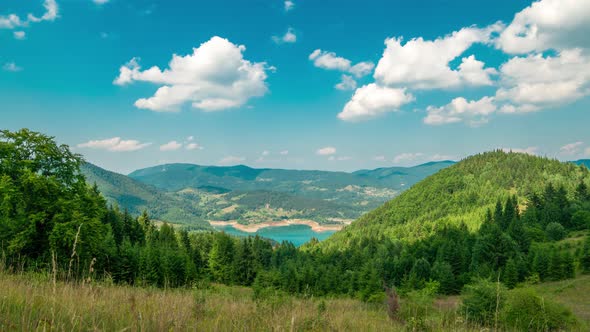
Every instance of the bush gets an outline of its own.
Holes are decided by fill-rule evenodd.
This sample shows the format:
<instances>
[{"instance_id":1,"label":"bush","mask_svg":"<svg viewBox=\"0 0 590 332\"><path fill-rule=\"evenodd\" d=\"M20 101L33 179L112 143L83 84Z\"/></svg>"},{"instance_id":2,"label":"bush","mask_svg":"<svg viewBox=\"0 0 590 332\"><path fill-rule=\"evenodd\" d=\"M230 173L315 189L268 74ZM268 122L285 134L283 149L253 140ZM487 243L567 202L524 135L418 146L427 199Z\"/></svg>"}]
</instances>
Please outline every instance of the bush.
<instances>
[{"instance_id":1,"label":"bush","mask_svg":"<svg viewBox=\"0 0 590 332\"><path fill-rule=\"evenodd\" d=\"M433 310L432 306L434 299L434 294L427 288L420 290L415 290L407 293L403 299L399 311L401 320L409 323L416 322L422 322L423 318L428 316L428 313ZM421 331L421 329L416 329Z\"/></svg>"},{"instance_id":2,"label":"bush","mask_svg":"<svg viewBox=\"0 0 590 332\"><path fill-rule=\"evenodd\" d=\"M549 240L554 241L558 241L564 238L565 236L565 231L564 227L560 224L556 222L552 222L546 225L546 233Z\"/></svg>"},{"instance_id":3,"label":"bush","mask_svg":"<svg viewBox=\"0 0 590 332\"><path fill-rule=\"evenodd\" d=\"M574 316L568 309L558 304L538 296L532 289L519 289L511 292L502 311L502 323L506 329L512 329L524 331L540 331L563 330L570 330L576 323Z\"/></svg>"},{"instance_id":4,"label":"bush","mask_svg":"<svg viewBox=\"0 0 590 332\"><path fill-rule=\"evenodd\" d=\"M467 320L484 325L493 325L494 321L505 300L506 288L502 284L483 279L475 282L474 284L466 285L463 291L463 297L462 310L465 315Z\"/></svg>"}]
</instances>

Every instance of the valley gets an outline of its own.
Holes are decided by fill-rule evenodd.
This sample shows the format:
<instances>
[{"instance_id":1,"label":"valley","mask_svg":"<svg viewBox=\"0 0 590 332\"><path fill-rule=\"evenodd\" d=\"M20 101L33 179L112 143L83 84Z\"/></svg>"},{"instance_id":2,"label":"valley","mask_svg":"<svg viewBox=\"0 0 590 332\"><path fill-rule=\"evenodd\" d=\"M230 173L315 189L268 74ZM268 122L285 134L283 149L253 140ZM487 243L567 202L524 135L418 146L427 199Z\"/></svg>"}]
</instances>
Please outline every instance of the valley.
<instances>
[{"instance_id":1,"label":"valley","mask_svg":"<svg viewBox=\"0 0 590 332\"><path fill-rule=\"evenodd\" d=\"M425 177L455 163L450 161L441 161L410 167L394 167L352 172L305 171L274 169L256 169L245 166L218 167L187 164L162 165L134 171L127 176L108 171L89 163L83 165L82 170L89 184L95 183L108 201L133 214L139 214L145 210L156 220L163 221L193 230L210 230L220 226L230 226L243 233L255 233L263 228L296 225L307 225L312 229L306 241L321 233L338 231L358 217L394 197Z\"/></svg>"}]
</instances>

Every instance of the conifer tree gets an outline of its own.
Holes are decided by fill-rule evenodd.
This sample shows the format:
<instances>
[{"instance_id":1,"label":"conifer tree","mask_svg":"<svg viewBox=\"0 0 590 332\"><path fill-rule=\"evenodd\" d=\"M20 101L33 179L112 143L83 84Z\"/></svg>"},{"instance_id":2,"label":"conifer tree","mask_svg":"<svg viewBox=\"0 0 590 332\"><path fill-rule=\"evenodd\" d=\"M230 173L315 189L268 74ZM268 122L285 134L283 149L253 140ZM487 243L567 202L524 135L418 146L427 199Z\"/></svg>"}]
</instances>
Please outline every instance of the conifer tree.
<instances>
[{"instance_id":1,"label":"conifer tree","mask_svg":"<svg viewBox=\"0 0 590 332\"><path fill-rule=\"evenodd\" d=\"M515 259L510 258L507 262L504 268L502 275L502 281L506 286L507 288L511 289L515 287L518 281L518 273L517 266L514 260Z\"/></svg>"}]
</instances>

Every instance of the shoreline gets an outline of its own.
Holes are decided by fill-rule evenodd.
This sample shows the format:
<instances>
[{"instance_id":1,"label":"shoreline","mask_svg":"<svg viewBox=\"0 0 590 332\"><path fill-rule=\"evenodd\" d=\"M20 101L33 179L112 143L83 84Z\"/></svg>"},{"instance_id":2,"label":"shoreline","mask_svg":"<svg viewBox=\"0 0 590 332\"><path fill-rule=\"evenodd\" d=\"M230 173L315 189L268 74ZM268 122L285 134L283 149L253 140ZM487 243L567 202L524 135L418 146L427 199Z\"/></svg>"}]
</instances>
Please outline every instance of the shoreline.
<instances>
[{"instance_id":1,"label":"shoreline","mask_svg":"<svg viewBox=\"0 0 590 332\"><path fill-rule=\"evenodd\" d=\"M210 226L231 226L238 230L249 233L254 233L263 228L282 227L293 225L305 225L310 227L312 231L318 233L330 231L338 231L351 222L346 222L339 224L322 225L315 221L302 219L290 219L292 220L270 221L254 224L246 225L240 224L236 221L209 221Z\"/></svg>"}]
</instances>

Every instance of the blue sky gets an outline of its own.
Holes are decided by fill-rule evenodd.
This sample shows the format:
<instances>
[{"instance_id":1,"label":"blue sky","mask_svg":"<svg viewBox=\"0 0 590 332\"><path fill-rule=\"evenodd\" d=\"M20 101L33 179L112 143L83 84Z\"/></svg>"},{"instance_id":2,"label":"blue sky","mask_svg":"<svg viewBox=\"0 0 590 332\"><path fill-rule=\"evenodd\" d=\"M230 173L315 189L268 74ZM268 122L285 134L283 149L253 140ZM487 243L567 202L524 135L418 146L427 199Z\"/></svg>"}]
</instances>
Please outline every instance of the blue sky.
<instances>
[{"instance_id":1,"label":"blue sky","mask_svg":"<svg viewBox=\"0 0 590 332\"><path fill-rule=\"evenodd\" d=\"M207 164L245 164L256 167L343 170L417 164L431 160L454 159L496 148L512 149L566 160L590 157L590 51L590 0L488 1L415 0L411 1L353 1L269 0L244 1L62 0L3 0L0 9L0 128L15 130L24 127L48 133L102 167L125 173L142 167L171 162Z\"/></svg>"}]
</instances>

